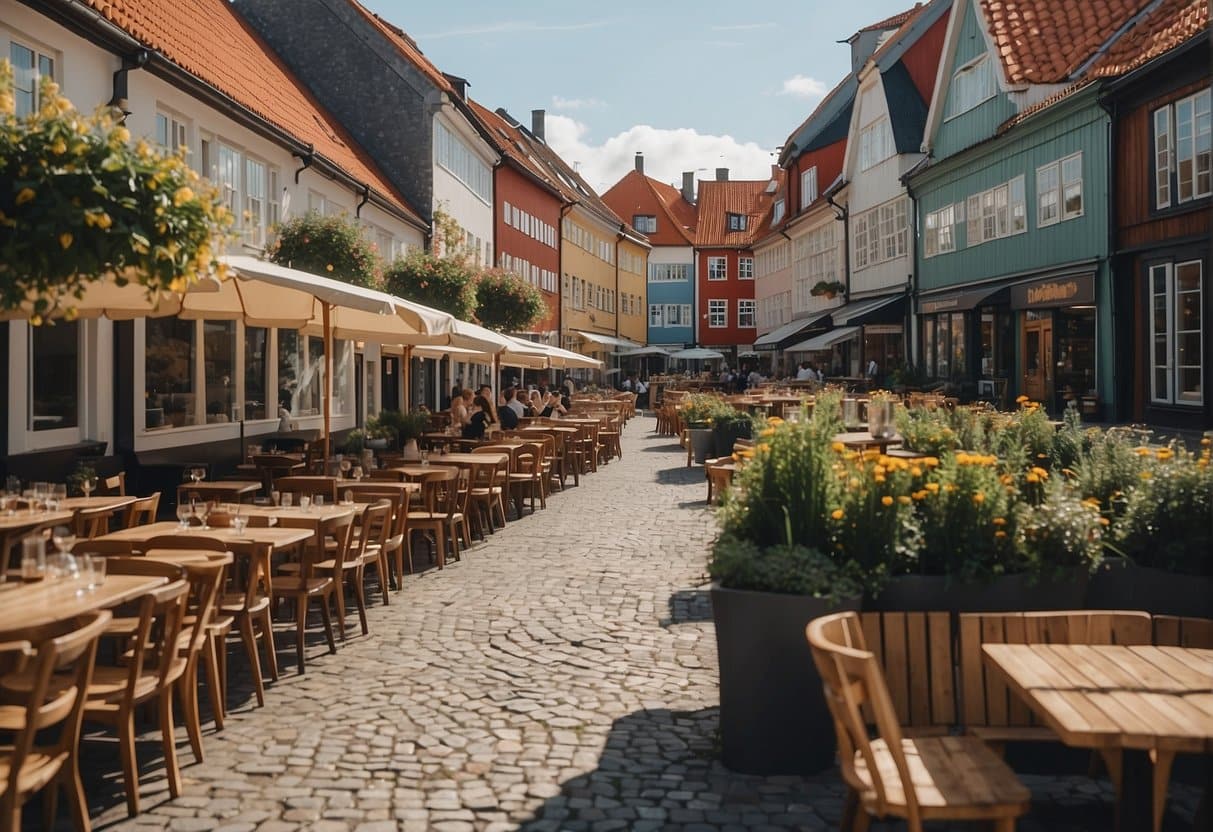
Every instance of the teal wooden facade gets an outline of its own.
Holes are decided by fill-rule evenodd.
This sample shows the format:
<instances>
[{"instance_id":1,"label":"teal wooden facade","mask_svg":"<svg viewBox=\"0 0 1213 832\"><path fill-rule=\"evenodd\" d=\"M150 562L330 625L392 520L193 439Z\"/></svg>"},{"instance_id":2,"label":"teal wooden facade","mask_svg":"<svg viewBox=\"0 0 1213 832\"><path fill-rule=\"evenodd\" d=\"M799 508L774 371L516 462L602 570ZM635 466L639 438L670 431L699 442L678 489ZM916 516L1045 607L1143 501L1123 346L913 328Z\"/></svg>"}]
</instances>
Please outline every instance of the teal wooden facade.
<instances>
[{"instance_id":1,"label":"teal wooden facade","mask_svg":"<svg viewBox=\"0 0 1213 832\"><path fill-rule=\"evenodd\" d=\"M981 389L982 379L1005 379L1005 404L1023 392L1036 398L1035 377L1047 384L1046 404L1052 413L1072 400L1090 415L1115 413L1116 367L1112 359L1115 330L1109 257L1109 117L1097 99L1100 84L1091 84L1012 124L1018 105L1000 86L991 97L951 119L952 75L984 54L987 46L971 3L963 3L964 17L938 94L942 115L934 136L928 136L930 162L909 175L908 186L915 203L918 238L915 281L918 321L914 360L927 366L928 374ZM1042 226L1038 171L1081 153L1081 214L1064 210L1064 185L1056 190L1057 220ZM1004 184L1011 195L1003 218L995 220L997 231L974 244L968 231L982 224L972 222L973 201ZM947 246L928 246L928 217L952 205L955 222ZM1047 362L1040 371L1030 321L1049 320ZM954 326L961 345L945 362L938 361L940 326ZM1013 182L1022 177L1023 211L1022 230L1015 228ZM1076 365L1085 361L1093 365L1074 383ZM986 57L1001 72L997 54ZM1002 330L997 340L982 328ZM966 316L954 324L951 315Z\"/></svg>"}]
</instances>

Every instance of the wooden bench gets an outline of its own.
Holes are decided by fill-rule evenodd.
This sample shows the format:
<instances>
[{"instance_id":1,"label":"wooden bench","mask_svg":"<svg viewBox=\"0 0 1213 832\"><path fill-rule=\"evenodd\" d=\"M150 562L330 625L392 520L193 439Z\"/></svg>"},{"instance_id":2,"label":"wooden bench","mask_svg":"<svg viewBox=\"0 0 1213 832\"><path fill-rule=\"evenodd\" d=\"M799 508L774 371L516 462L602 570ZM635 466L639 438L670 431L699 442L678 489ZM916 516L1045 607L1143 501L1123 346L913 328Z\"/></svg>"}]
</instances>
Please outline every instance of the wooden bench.
<instances>
[{"instance_id":1,"label":"wooden bench","mask_svg":"<svg viewBox=\"0 0 1213 832\"><path fill-rule=\"evenodd\" d=\"M1051 730L1038 723L1025 703L1011 692L1007 685L987 668L983 658L982 644L989 643L1032 644L1098 644L1147 645L1152 642L1151 618L1148 613L1125 611L1074 611L1070 612L972 613L958 615L958 664L962 706L960 722L965 732L978 736L997 747L1008 741L1050 741L1056 738Z\"/></svg>"},{"instance_id":2,"label":"wooden bench","mask_svg":"<svg viewBox=\"0 0 1213 832\"><path fill-rule=\"evenodd\" d=\"M954 677L955 669L951 615L945 611L930 612L866 612L861 615L861 625L867 647L876 655L885 677L894 710L904 733L911 735L947 734L957 721L958 712ZM873 714L868 713L869 725Z\"/></svg>"},{"instance_id":3,"label":"wooden bench","mask_svg":"<svg viewBox=\"0 0 1213 832\"><path fill-rule=\"evenodd\" d=\"M1161 646L1174 646L1213 649L1213 620L1200 618L1156 615L1153 619L1153 644Z\"/></svg>"}]
</instances>

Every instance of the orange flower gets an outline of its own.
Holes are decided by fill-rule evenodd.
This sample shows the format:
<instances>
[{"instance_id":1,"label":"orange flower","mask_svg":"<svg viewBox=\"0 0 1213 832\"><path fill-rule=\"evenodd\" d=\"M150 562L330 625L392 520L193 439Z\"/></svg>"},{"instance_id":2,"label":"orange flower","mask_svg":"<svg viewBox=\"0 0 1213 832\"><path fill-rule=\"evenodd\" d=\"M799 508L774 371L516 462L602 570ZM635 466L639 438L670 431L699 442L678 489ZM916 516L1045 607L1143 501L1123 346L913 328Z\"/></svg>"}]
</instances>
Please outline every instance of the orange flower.
<instances>
[{"instance_id":1,"label":"orange flower","mask_svg":"<svg viewBox=\"0 0 1213 832\"><path fill-rule=\"evenodd\" d=\"M831 514L832 519L836 520L840 520L844 518L844 513L842 509L834 509Z\"/></svg>"},{"instance_id":2,"label":"orange flower","mask_svg":"<svg viewBox=\"0 0 1213 832\"><path fill-rule=\"evenodd\" d=\"M893 497L886 495L881 500L882 504L886 507L892 506L894 502Z\"/></svg>"}]
</instances>

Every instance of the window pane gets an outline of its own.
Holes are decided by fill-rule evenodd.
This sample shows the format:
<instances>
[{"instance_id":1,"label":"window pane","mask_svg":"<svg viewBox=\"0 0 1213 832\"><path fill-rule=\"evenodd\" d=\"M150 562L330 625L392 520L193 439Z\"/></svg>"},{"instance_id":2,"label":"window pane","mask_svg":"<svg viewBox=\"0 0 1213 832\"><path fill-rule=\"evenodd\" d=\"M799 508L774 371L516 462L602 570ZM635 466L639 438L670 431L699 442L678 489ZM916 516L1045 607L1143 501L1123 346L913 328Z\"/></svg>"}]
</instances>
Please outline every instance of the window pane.
<instances>
[{"instance_id":1,"label":"window pane","mask_svg":"<svg viewBox=\"0 0 1213 832\"><path fill-rule=\"evenodd\" d=\"M348 414L353 412L353 373L352 342L345 340L334 340L334 361L332 394L334 398L333 409L336 414Z\"/></svg>"},{"instance_id":2,"label":"window pane","mask_svg":"<svg viewBox=\"0 0 1213 832\"><path fill-rule=\"evenodd\" d=\"M278 404L286 407L294 415L298 415L298 394L303 374L303 363L301 359L299 334L293 330L279 329L278 334Z\"/></svg>"},{"instance_id":3,"label":"window pane","mask_svg":"<svg viewBox=\"0 0 1213 832\"><path fill-rule=\"evenodd\" d=\"M1181 292L1188 291L1199 291L1201 287L1201 265L1198 261L1181 264L1176 267L1176 289Z\"/></svg>"},{"instance_id":4,"label":"window pane","mask_svg":"<svg viewBox=\"0 0 1213 832\"><path fill-rule=\"evenodd\" d=\"M324 370L324 339L310 336L307 340L307 348L306 373L300 399L301 406L300 415L319 415L322 411L322 381Z\"/></svg>"},{"instance_id":5,"label":"window pane","mask_svg":"<svg viewBox=\"0 0 1213 832\"><path fill-rule=\"evenodd\" d=\"M1201 367L1180 367L1177 380L1178 386L1177 398L1190 403L1198 403L1202 401L1201 377Z\"/></svg>"},{"instance_id":6,"label":"window pane","mask_svg":"<svg viewBox=\"0 0 1213 832\"><path fill-rule=\"evenodd\" d=\"M191 425L195 423L195 399L193 383L195 360L195 322L172 317L150 319L146 321L145 396L149 410L147 427Z\"/></svg>"},{"instance_id":7,"label":"window pane","mask_svg":"<svg viewBox=\"0 0 1213 832\"><path fill-rule=\"evenodd\" d=\"M34 53L29 49L15 42L10 46L10 56L14 71L15 114L19 117L32 113L36 108L36 99L37 81L34 69Z\"/></svg>"},{"instance_id":8,"label":"window pane","mask_svg":"<svg viewBox=\"0 0 1213 832\"><path fill-rule=\"evenodd\" d=\"M60 322L30 328L30 429L34 431L53 430L78 427L79 327L77 322Z\"/></svg>"},{"instance_id":9,"label":"window pane","mask_svg":"<svg viewBox=\"0 0 1213 832\"><path fill-rule=\"evenodd\" d=\"M245 334L245 380L244 384L245 412L245 419L263 419L268 417L266 396L267 388L267 367L268 330L264 328L246 327Z\"/></svg>"},{"instance_id":10,"label":"window pane","mask_svg":"<svg viewBox=\"0 0 1213 832\"><path fill-rule=\"evenodd\" d=\"M207 423L221 423L231 421L235 400L235 358L236 354L235 321L203 321L203 342L206 413Z\"/></svg>"},{"instance_id":11,"label":"window pane","mask_svg":"<svg viewBox=\"0 0 1213 832\"><path fill-rule=\"evenodd\" d=\"M951 372L954 376L966 372L965 327L965 314L951 314L952 338L952 361Z\"/></svg>"}]
</instances>

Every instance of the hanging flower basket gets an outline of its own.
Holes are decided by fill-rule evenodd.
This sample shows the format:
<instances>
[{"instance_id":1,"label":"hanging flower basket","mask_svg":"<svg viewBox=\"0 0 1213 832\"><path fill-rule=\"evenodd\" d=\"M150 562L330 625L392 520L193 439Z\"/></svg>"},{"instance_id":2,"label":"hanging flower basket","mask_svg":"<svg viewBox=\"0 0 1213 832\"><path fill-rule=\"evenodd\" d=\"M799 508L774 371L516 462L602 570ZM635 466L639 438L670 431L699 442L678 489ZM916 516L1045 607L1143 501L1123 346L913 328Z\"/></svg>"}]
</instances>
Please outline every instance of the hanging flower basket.
<instances>
[{"instance_id":1,"label":"hanging flower basket","mask_svg":"<svg viewBox=\"0 0 1213 832\"><path fill-rule=\"evenodd\" d=\"M828 299L832 299L843 292L846 288L840 281L819 281L810 289L810 294L814 296L823 296Z\"/></svg>"}]
</instances>

